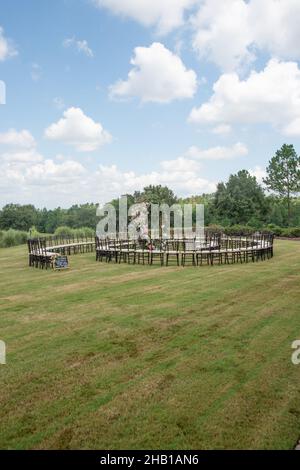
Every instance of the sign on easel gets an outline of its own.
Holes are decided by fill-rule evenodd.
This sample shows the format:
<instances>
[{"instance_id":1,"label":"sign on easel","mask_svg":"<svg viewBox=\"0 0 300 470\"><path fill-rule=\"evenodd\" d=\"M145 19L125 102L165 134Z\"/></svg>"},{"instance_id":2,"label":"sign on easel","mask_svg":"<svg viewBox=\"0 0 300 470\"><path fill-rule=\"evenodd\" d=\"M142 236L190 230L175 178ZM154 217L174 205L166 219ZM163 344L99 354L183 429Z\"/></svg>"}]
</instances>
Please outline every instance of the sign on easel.
<instances>
[{"instance_id":1,"label":"sign on easel","mask_svg":"<svg viewBox=\"0 0 300 470\"><path fill-rule=\"evenodd\" d=\"M57 270L65 269L69 267L68 262L68 257L66 256L56 256L54 262L54 269Z\"/></svg>"}]
</instances>

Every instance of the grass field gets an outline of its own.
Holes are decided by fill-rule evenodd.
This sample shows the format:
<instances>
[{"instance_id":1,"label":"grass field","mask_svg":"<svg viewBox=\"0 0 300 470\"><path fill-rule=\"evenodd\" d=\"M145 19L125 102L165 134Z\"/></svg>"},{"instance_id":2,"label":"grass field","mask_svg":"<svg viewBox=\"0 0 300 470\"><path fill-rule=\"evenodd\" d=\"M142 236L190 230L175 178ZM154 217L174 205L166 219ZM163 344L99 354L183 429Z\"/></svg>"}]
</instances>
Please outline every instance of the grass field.
<instances>
[{"instance_id":1,"label":"grass field","mask_svg":"<svg viewBox=\"0 0 300 470\"><path fill-rule=\"evenodd\" d=\"M267 448L292 449L300 435L300 367L291 363L291 341L300 338L300 242L276 241L274 259L256 264L194 268L134 266L95 263L93 253L70 257L71 269L64 272L42 271L28 267L25 248L0 249L0 338L7 344L7 365L0 365L0 448L34 449L45 448L106 448L110 449L161 448L175 449L184 448Z\"/></svg>"}]
</instances>

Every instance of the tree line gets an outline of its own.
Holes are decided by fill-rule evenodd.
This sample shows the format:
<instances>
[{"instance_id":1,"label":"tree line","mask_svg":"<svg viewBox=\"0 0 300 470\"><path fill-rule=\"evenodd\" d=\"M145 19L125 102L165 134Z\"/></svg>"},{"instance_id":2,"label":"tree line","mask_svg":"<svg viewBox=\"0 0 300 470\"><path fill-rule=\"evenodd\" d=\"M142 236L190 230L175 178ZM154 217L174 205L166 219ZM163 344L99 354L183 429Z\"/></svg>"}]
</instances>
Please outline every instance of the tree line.
<instances>
[{"instance_id":1,"label":"tree line","mask_svg":"<svg viewBox=\"0 0 300 470\"><path fill-rule=\"evenodd\" d=\"M186 198L180 198L168 187L159 185L155 186L149 185L141 191L137 191L132 194L128 194L129 205L139 202L156 203L160 204L165 203L169 205L191 203L203 203L205 207L205 225L217 224L226 227L238 224L250 226L259 229L263 227L300 227L300 200L298 196L300 191L300 159L293 146L284 144L276 153L270 161L266 171L267 175L263 182L265 186L264 189L246 169L230 176L227 182L219 182L215 193L198 195ZM87 203L64 209L59 207L52 210L36 208L32 205L6 204L0 212L0 230L14 229L28 231L33 227L38 231L44 233L54 233L57 228L63 226L74 228L89 227L94 229L98 221L96 214L97 204L93 203ZM118 200L109 201L118 209Z\"/></svg>"}]
</instances>

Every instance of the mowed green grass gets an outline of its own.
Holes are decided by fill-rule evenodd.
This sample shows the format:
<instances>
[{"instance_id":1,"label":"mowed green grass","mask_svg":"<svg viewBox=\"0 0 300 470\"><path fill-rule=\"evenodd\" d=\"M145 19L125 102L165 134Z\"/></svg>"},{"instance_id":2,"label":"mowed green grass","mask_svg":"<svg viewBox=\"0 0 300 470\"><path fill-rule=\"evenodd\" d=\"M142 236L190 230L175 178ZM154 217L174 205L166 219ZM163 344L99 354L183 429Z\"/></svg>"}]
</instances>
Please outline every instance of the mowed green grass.
<instances>
[{"instance_id":1,"label":"mowed green grass","mask_svg":"<svg viewBox=\"0 0 300 470\"><path fill-rule=\"evenodd\" d=\"M274 259L253 264L192 268L133 266L96 263L93 253L70 256L70 270L62 272L44 271L27 267L27 255L24 247L0 250L0 338L7 344L7 365L0 365L0 448L11 449L78 448L82 449L105 448L111 449L162 448L172 449L187 448L216 449L243 448L292 449L300 435L300 367L291 363L291 342L300 337L300 242L276 241Z\"/></svg>"}]
</instances>

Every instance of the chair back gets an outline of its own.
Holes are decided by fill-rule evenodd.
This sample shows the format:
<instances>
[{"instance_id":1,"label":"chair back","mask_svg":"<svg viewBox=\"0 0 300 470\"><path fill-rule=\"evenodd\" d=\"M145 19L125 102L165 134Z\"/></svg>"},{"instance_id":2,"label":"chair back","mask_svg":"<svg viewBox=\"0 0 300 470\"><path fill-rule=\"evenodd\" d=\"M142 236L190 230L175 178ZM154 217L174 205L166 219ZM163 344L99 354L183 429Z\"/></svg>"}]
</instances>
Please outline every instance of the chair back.
<instances>
[{"instance_id":1,"label":"chair back","mask_svg":"<svg viewBox=\"0 0 300 470\"><path fill-rule=\"evenodd\" d=\"M184 242L183 247L184 245L184 251L195 251L195 239L185 239Z\"/></svg>"}]
</instances>

